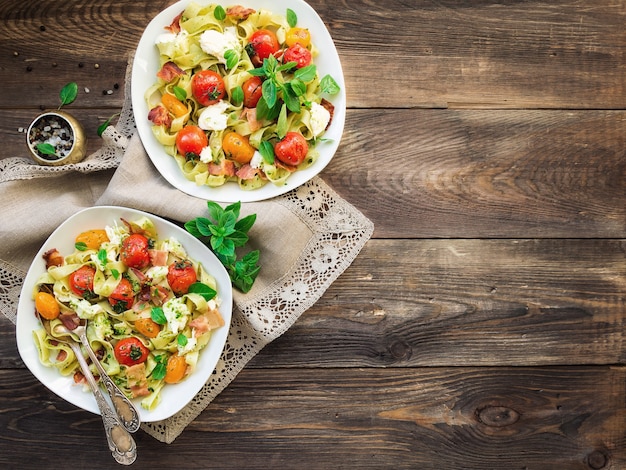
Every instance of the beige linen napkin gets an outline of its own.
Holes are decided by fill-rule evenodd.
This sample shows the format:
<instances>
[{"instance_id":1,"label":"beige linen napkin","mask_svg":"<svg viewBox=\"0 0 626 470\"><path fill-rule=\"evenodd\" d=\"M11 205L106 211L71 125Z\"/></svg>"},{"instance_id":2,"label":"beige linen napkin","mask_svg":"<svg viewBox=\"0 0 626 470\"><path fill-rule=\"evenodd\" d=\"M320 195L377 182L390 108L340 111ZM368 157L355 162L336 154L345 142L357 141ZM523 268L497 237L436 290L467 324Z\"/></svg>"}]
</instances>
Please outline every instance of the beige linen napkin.
<instances>
[{"instance_id":1,"label":"beige linen napkin","mask_svg":"<svg viewBox=\"0 0 626 470\"><path fill-rule=\"evenodd\" d=\"M234 290L233 318L225 348L213 374L201 391L182 411L164 421L143 424L142 429L163 442L171 443L197 415L234 379L237 374L262 348L285 332L301 314L313 305L330 285L352 262L373 232L373 223L338 195L317 176L308 183L286 194L267 201L242 204L242 215L257 213L257 219L250 233L250 249L259 249L261 270L252 290L247 295ZM181 222L207 214L206 201L185 194L170 185L154 168L136 134L129 103L129 80L127 75L126 100L118 126L106 130L102 149L77 166L58 169L43 169L21 158L0 160L0 191L3 201L3 223L0 229L0 311L12 321L16 322L16 308L23 279L33 257L50 233L68 217L81 209L95 205L118 205L142 210ZM117 166L115 173L106 170Z\"/></svg>"}]
</instances>

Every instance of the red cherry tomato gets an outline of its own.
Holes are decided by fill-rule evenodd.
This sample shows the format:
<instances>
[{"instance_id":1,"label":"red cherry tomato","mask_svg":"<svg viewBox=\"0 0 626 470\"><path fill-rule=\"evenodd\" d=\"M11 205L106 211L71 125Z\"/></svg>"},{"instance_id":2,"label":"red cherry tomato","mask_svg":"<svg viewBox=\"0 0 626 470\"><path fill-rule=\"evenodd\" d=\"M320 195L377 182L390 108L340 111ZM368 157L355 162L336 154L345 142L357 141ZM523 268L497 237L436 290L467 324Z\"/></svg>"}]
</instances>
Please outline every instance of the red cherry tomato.
<instances>
[{"instance_id":1,"label":"red cherry tomato","mask_svg":"<svg viewBox=\"0 0 626 470\"><path fill-rule=\"evenodd\" d=\"M279 49L279 43L275 33L266 29L262 29L256 31L252 34L246 47L246 50L253 64L257 67L261 66L263 64L263 60L276 53Z\"/></svg>"},{"instance_id":2,"label":"red cherry tomato","mask_svg":"<svg viewBox=\"0 0 626 470\"><path fill-rule=\"evenodd\" d=\"M257 76L253 76L244 82L242 86L244 97L243 103L244 107L249 108L255 108L258 102L262 95L262 79Z\"/></svg>"},{"instance_id":3,"label":"red cherry tomato","mask_svg":"<svg viewBox=\"0 0 626 470\"><path fill-rule=\"evenodd\" d=\"M197 126L193 125L186 126L177 133L176 140L176 146L179 153L187 158L198 158L203 149L208 146L208 139L204 131Z\"/></svg>"},{"instance_id":4,"label":"red cherry tomato","mask_svg":"<svg viewBox=\"0 0 626 470\"><path fill-rule=\"evenodd\" d=\"M127 278L122 278L115 289L108 298L109 303L114 309L114 311L125 311L131 308L134 303L134 294L131 282Z\"/></svg>"},{"instance_id":5,"label":"red cherry tomato","mask_svg":"<svg viewBox=\"0 0 626 470\"><path fill-rule=\"evenodd\" d=\"M69 285L72 292L80 297L88 300L96 297L94 290L94 282L95 270L93 267L84 265L69 275Z\"/></svg>"},{"instance_id":6,"label":"red cherry tomato","mask_svg":"<svg viewBox=\"0 0 626 470\"><path fill-rule=\"evenodd\" d=\"M194 98L203 106L209 106L216 103L224 97L226 93L224 81L219 74L211 70L203 70L194 75L191 81L191 87Z\"/></svg>"},{"instance_id":7,"label":"red cherry tomato","mask_svg":"<svg viewBox=\"0 0 626 470\"><path fill-rule=\"evenodd\" d=\"M296 68L302 68L307 66L311 64L312 58L311 52L300 44L297 43L285 50L283 57L283 63L296 62Z\"/></svg>"},{"instance_id":8,"label":"red cherry tomato","mask_svg":"<svg viewBox=\"0 0 626 470\"><path fill-rule=\"evenodd\" d=\"M282 162L288 165L297 166L303 162L308 152L308 144L305 138L300 134L296 132L287 132L284 138L276 144L274 148L275 156Z\"/></svg>"},{"instance_id":9,"label":"red cherry tomato","mask_svg":"<svg viewBox=\"0 0 626 470\"><path fill-rule=\"evenodd\" d=\"M145 362L148 358L149 352L148 348L136 337L127 337L129 338L124 338L117 342L114 348L114 354L118 362L123 365L131 366Z\"/></svg>"},{"instance_id":10,"label":"red cherry tomato","mask_svg":"<svg viewBox=\"0 0 626 470\"><path fill-rule=\"evenodd\" d=\"M177 261L171 264L168 268L167 281L174 293L179 296L187 293L191 285L197 281L197 276L191 260L183 260L181 261Z\"/></svg>"},{"instance_id":11,"label":"red cherry tomato","mask_svg":"<svg viewBox=\"0 0 626 470\"><path fill-rule=\"evenodd\" d=\"M149 245L149 241L144 235L137 233L130 235L123 240L120 252L120 259L126 266L138 269L142 269L146 267L150 264Z\"/></svg>"}]
</instances>

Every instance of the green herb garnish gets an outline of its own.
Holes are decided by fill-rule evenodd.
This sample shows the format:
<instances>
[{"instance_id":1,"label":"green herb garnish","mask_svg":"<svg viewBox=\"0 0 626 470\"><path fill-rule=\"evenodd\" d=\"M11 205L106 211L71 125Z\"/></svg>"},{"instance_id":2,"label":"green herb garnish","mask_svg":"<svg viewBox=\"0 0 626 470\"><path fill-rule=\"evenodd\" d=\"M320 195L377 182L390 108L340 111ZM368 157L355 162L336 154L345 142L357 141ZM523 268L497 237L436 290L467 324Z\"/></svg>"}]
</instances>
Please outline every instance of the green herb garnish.
<instances>
[{"instance_id":1,"label":"green herb garnish","mask_svg":"<svg viewBox=\"0 0 626 470\"><path fill-rule=\"evenodd\" d=\"M245 246L249 240L248 233L256 220L256 214L251 214L239 220L241 202L234 203L224 208L212 201L206 201L210 218L198 217L187 222L183 225L187 231L210 248L227 270L234 287L245 293L250 290L260 270L257 264L260 254L258 250L253 251L244 256L241 260L237 259L236 249ZM209 287L198 283L192 285L190 289L204 289ZM196 292L204 295L210 292Z\"/></svg>"}]
</instances>

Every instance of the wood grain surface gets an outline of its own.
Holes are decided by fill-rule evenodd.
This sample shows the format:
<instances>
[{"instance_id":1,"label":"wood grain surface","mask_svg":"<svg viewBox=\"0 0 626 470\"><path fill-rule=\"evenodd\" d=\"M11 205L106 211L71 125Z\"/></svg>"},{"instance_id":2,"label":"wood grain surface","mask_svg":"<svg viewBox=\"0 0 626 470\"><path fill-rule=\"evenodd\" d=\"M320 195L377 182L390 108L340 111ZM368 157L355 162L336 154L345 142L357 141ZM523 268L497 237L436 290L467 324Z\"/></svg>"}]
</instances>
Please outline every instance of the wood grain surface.
<instances>
[{"instance_id":1,"label":"wood grain surface","mask_svg":"<svg viewBox=\"0 0 626 470\"><path fill-rule=\"evenodd\" d=\"M262 350L217 399L170 445L138 432L139 456L134 468L315 469L626 469L626 347L624 339L626 297L626 1L421 0L347 1L309 0L330 30L342 61L348 102L347 121L339 150L321 177L376 224L374 236L349 268L286 334ZM172 1L122 0L80 1L0 0L0 75L3 87L0 109L1 158L26 155L24 128L41 109L58 107L58 90L70 80L79 83L79 96L70 108L87 129L90 152L98 148L97 127L122 107L127 59L149 21ZM36 380L19 359L12 323L0 316L0 468L112 468L114 464L104 444L100 419L59 399Z\"/></svg>"}]
</instances>

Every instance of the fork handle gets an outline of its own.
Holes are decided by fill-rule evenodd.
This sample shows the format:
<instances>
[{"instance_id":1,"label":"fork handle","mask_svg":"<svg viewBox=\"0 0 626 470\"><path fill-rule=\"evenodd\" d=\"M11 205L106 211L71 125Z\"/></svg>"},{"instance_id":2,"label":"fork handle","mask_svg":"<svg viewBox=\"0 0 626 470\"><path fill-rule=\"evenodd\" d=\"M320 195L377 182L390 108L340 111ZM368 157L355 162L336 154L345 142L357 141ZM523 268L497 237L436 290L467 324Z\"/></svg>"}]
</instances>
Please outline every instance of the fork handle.
<instances>
[{"instance_id":1,"label":"fork handle","mask_svg":"<svg viewBox=\"0 0 626 470\"><path fill-rule=\"evenodd\" d=\"M140 420L138 412L132 403L113 381L106 372L93 351L85 333L78 334L82 343L99 372L101 380L103 381L108 392L118 417L123 426L131 433L137 431L140 426Z\"/></svg>"},{"instance_id":2,"label":"fork handle","mask_svg":"<svg viewBox=\"0 0 626 470\"><path fill-rule=\"evenodd\" d=\"M88 382L95 398L101 415L109 448L113 456L118 463L125 465L130 465L135 461L137 454L137 449L136 444L132 436L124 427L117 418L117 414L113 411L104 397L93 376L78 344L73 342L70 345L78 361L82 371Z\"/></svg>"}]
</instances>

